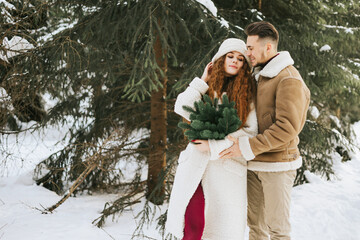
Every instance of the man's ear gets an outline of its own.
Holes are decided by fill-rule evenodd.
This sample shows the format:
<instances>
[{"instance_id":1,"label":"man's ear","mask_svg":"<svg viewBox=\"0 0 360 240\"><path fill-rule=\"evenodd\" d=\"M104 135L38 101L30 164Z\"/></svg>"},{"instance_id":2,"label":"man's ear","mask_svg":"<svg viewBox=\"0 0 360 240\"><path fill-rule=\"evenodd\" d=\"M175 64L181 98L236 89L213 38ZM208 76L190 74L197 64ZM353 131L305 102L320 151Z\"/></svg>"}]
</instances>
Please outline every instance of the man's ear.
<instances>
[{"instance_id":1,"label":"man's ear","mask_svg":"<svg viewBox=\"0 0 360 240\"><path fill-rule=\"evenodd\" d=\"M266 50L267 52L271 52L273 48L272 44L269 42L267 42L266 45Z\"/></svg>"}]
</instances>

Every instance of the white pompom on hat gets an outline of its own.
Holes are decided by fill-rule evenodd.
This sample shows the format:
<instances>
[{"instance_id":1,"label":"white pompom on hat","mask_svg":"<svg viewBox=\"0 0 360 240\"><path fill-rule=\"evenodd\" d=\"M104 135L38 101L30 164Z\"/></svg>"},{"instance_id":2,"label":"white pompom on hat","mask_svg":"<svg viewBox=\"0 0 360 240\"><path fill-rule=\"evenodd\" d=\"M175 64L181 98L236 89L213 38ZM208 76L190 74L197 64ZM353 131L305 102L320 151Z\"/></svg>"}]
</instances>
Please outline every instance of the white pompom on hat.
<instances>
[{"instance_id":1,"label":"white pompom on hat","mask_svg":"<svg viewBox=\"0 0 360 240\"><path fill-rule=\"evenodd\" d=\"M222 44L220 46L217 52L212 59L213 64L217 59L218 59L229 52L236 51L241 53L245 58L251 67L250 62L248 58L248 56L246 56L246 50L247 50L245 42L240 39L236 38L229 38L225 40L224 40Z\"/></svg>"}]
</instances>

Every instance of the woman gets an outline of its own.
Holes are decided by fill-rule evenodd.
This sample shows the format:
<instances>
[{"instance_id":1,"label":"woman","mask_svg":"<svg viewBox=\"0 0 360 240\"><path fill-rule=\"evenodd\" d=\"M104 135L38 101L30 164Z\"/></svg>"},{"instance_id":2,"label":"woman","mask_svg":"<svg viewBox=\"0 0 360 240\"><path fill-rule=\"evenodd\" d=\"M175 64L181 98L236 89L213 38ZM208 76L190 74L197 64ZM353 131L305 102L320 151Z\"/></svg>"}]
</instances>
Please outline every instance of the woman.
<instances>
[{"instance_id":1,"label":"woman","mask_svg":"<svg viewBox=\"0 0 360 240\"><path fill-rule=\"evenodd\" d=\"M184 240L243 240L246 223L246 183L247 163L243 158L229 159L219 159L219 153L233 144L228 138L224 140L195 140L195 144L189 144L179 157L177 170L170 199L166 226L166 230L175 236ZM203 94L208 93L212 98L221 96L225 91L231 101L235 101L235 105L242 124L239 130L229 135L235 138L243 136L253 136L257 134L257 124L254 106L255 88L255 83L252 77L249 61L246 56L246 45L241 39L231 38L224 41L210 63L206 67L201 78L195 78L186 90L178 96L175 105L175 112L189 121L189 113L183 110L182 105L194 106L194 102L200 100Z\"/></svg>"}]
</instances>

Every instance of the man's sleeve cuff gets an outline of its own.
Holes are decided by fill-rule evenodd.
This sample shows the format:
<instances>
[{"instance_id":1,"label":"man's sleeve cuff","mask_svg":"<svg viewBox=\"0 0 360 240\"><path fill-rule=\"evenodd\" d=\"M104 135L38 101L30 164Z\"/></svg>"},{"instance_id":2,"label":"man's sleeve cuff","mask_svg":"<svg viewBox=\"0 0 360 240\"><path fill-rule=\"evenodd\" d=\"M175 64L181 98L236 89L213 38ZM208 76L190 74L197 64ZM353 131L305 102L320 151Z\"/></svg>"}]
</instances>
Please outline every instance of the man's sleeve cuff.
<instances>
[{"instance_id":1,"label":"man's sleeve cuff","mask_svg":"<svg viewBox=\"0 0 360 240\"><path fill-rule=\"evenodd\" d=\"M252 160L256 157L255 156L251 148L249 141L249 137L247 136L242 136L244 137L239 137L239 148L244 158L248 161Z\"/></svg>"},{"instance_id":2,"label":"man's sleeve cuff","mask_svg":"<svg viewBox=\"0 0 360 240\"><path fill-rule=\"evenodd\" d=\"M189 85L190 87L195 89L201 93L202 95L206 93L209 87L207 83L198 77L195 77Z\"/></svg>"}]
</instances>

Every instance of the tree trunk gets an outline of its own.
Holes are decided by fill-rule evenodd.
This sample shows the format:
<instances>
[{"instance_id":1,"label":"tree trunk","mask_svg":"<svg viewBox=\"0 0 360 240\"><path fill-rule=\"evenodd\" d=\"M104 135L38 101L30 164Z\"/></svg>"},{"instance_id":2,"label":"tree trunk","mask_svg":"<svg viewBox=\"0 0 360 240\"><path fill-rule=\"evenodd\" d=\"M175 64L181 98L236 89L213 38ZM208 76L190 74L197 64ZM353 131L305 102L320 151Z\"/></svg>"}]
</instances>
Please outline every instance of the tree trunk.
<instances>
[{"instance_id":1,"label":"tree trunk","mask_svg":"<svg viewBox=\"0 0 360 240\"><path fill-rule=\"evenodd\" d=\"M262 0L258 0L258 10L261 11L262 7Z\"/></svg>"},{"instance_id":2,"label":"tree trunk","mask_svg":"<svg viewBox=\"0 0 360 240\"><path fill-rule=\"evenodd\" d=\"M151 93L151 125L150 144L148 160L148 168L147 191L147 199L153 203L158 205L163 203L164 197L164 180L161 175L166 165L167 130L167 121L166 92L167 76L166 78L167 66L167 61L166 54L161 43L159 35L157 34L154 46L156 61L164 73L164 77L159 73L158 75L163 87Z\"/></svg>"}]
</instances>

